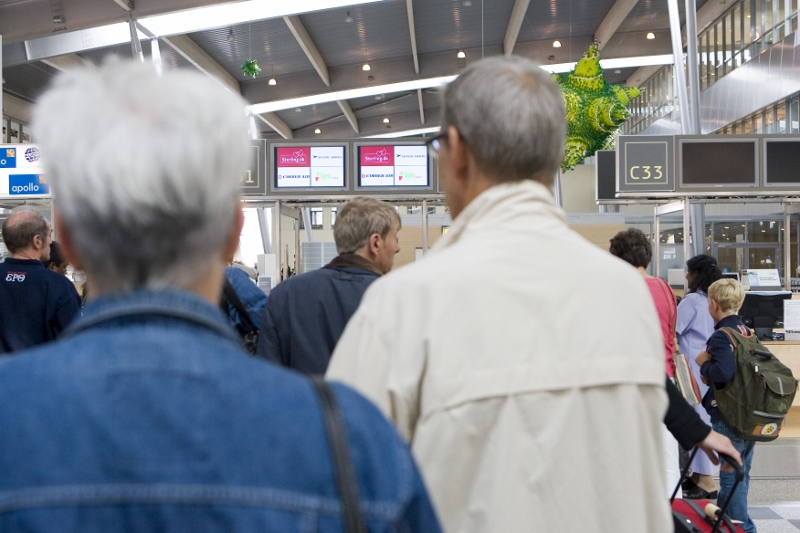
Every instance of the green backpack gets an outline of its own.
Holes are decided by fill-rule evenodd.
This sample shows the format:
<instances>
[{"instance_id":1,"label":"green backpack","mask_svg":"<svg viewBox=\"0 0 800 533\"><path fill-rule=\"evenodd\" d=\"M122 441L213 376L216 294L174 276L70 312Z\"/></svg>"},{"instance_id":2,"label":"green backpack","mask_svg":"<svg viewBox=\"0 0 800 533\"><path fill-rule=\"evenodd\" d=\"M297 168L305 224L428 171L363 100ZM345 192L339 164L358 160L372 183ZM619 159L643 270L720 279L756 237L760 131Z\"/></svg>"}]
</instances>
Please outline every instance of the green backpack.
<instances>
[{"instance_id":1,"label":"green backpack","mask_svg":"<svg viewBox=\"0 0 800 533\"><path fill-rule=\"evenodd\" d=\"M714 391L716 402L723 420L734 433L743 439L758 441L771 441L778 437L785 418L794 400L797 384L790 369L780 362L760 341L755 335L745 336L733 328L725 327L721 329L731 338L737 368L733 380L726 384L724 388Z\"/></svg>"}]
</instances>

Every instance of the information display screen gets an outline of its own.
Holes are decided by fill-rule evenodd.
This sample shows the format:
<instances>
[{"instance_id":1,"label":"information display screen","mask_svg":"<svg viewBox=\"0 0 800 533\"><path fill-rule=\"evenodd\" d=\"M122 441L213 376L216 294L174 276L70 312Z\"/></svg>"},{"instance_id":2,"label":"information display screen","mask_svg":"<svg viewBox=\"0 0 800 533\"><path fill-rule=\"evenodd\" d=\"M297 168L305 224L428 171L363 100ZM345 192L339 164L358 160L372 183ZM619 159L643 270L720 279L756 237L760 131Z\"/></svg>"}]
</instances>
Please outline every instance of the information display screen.
<instances>
[{"instance_id":1,"label":"information display screen","mask_svg":"<svg viewBox=\"0 0 800 533\"><path fill-rule=\"evenodd\" d=\"M345 184L345 146L274 146L275 186L278 189L307 188L343 188Z\"/></svg>"},{"instance_id":2,"label":"information display screen","mask_svg":"<svg viewBox=\"0 0 800 533\"><path fill-rule=\"evenodd\" d=\"M40 149L34 144L0 144L0 197L7 198L40 197L50 195L50 189L45 174L45 170L42 162Z\"/></svg>"},{"instance_id":3,"label":"information display screen","mask_svg":"<svg viewBox=\"0 0 800 533\"><path fill-rule=\"evenodd\" d=\"M360 187L428 187L430 182L427 147L423 145L360 145L358 149L358 171Z\"/></svg>"},{"instance_id":4,"label":"information display screen","mask_svg":"<svg viewBox=\"0 0 800 533\"><path fill-rule=\"evenodd\" d=\"M757 158L757 141L753 139L742 139L744 140L708 141L680 140L681 169L681 186L707 187L756 187L758 183Z\"/></svg>"},{"instance_id":5,"label":"information display screen","mask_svg":"<svg viewBox=\"0 0 800 533\"><path fill-rule=\"evenodd\" d=\"M789 140L767 139L765 143L765 181L766 185L790 185L797 186L800 182L800 139Z\"/></svg>"}]
</instances>

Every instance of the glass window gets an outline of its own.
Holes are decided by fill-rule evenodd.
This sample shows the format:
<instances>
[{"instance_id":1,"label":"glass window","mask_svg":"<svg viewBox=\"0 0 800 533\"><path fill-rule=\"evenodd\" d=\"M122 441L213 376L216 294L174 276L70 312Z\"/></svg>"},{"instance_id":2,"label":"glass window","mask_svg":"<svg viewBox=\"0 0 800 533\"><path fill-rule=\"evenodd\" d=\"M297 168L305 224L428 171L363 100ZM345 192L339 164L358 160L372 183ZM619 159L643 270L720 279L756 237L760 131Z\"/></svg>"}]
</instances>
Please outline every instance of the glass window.
<instances>
[{"instance_id":1,"label":"glass window","mask_svg":"<svg viewBox=\"0 0 800 533\"><path fill-rule=\"evenodd\" d=\"M708 32L703 32L698 39L699 63L700 89L702 91L707 87L708 81Z\"/></svg>"},{"instance_id":2,"label":"glass window","mask_svg":"<svg viewBox=\"0 0 800 533\"><path fill-rule=\"evenodd\" d=\"M786 31L785 18L786 20L785 4L785 0L775 0L775 12L776 17L775 19L775 23L777 27L776 34L778 40L783 39L789 32Z\"/></svg>"},{"instance_id":3,"label":"glass window","mask_svg":"<svg viewBox=\"0 0 800 533\"><path fill-rule=\"evenodd\" d=\"M785 102L778 103L776 114L776 122L775 133L779 133L783 134L787 133L786 110L786 106Z\"/></svg>"},{"instance_id":4,"label":"glass window","mask_svg":"<svg viewBox=\"0 0 800 533\"><path fill-rule=\"evenodd\" d=\"M312 229L323 229L323 208L310 208L310 214Z\"/></svg>"},{"instance_id":5,"label":"glass window","mask_svg":"<svg viewBox=\"0 0 800 533\"><path fill-rule=\"evenodd\" d=\"M335 225L337 213L338 211L338 207L332 207L331 210L331 228Z\"/></svg>"},{"instance_id":6,"label":"glass window","mask_svg":"<svg viewBox=\"0 0 800 533\"><path fill-rule=\"evenodd\" d=\"M789 133L800 133L800 99L797 97L793 97L791 101L790 107L789 126Z\"/></svg>"}]
</instances>

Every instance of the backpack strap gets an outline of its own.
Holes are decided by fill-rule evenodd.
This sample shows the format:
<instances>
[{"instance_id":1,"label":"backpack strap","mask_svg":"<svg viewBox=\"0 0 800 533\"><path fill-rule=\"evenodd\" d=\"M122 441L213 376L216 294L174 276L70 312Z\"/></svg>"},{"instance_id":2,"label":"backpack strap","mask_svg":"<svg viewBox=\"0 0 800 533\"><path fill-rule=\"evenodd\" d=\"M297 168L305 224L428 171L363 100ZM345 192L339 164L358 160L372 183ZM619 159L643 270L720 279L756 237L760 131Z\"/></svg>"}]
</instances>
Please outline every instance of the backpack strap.
<instances>
[{"instance_id":1,"label":"backpack strap","mask_svg":"<svg viewBox=\"0 0 800 533\"><path fill-rule=\"evenodd\" d=\"M252 332L258 331L258 329L249 317L249 315L234 288L226 277L224 277L223 292L224 299L234 307L239 315L241 322L241 328L244 334L248 334Z\"/></svg>"}]
</instances>

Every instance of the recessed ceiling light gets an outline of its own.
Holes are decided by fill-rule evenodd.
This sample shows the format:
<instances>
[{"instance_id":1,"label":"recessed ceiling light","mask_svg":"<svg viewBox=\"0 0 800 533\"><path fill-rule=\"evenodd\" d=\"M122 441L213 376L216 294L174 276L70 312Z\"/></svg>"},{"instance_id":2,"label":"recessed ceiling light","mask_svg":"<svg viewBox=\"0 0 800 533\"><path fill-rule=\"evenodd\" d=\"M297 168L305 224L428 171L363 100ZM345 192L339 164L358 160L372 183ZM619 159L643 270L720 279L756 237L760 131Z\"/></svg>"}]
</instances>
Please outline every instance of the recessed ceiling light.
<instances>
[{"instance_id":1,"label":"recessed ceiling light","mask_svg":"<svg viewBox=\"0 0 800 533\"><path fill-rule=\"evenodd\" d=\"M365 71L370 71L371 69L370 65L367 63L366 63L362 66L362 70Z\"/></svg>"},{"instance_id":2,"label":"recessed ceiling light","mask_svg":"<svg viewBox=\"0 0 800 533\"><path fill-rule=\"evenodd\" d=\"M654 33L653 32L649 32L646 34L646 38L649 40L653 40L656 38Z\"/></svg>"},{"instance_id":3,"label":"recessed ceiling light","mask_svg":"<svg viewBox=\"0 0 800 533\"><path fill-rule=\"evenodd\" d=\"M463 6L469 7L473 5L472 4L471 0L464 0L463 2Z\"/></svg>"},{"instance_id":4,"label":"recessed ceiling light","mask_svg":"<svg viewBox=\"0 0 800 533\"><path fill-rule=\"evenodd\" d=\"M277 82L275 78L270 78L268 81L268 85L273 86L274 86L278 83Z\"/></svg>"},{"instance_id":5,"label":"recessed ceiling light","mask_svg":"<svg viewBox=\"0 0 800 533\"><path fill-rule=\"evenodd\" d=\"M344 20L344 22L348 23L352 23L353 21L353 19L351 15L349 9Z\"/></svg>"},{"instance_id":6,"label":"recessed ceiling light","mask_svg":"<svg viewBox=\"0 0 800 533\"><path fill-rule=\"evenodd\" d=\"M295 108L295 112L298 113L302 112L302 109L298 107L299 108Z\"/></svg>"},{"instance_id":7,"label":"recessed ceiling light","mask_svg":"<svg viewBox=\"0 0 800 533\"><path fill-rule=\"evenodd\" d=\"M552 46L555 48L559 48L563 45L562 44L559 40L555 40Z\"/></svg>"},{"instance_id":8,"label":"recessed ceiling light","mask_svg":"<svg viewBox=\"0 0 800 533\"><path fill-rule=\"evenodd\" d=\"M466 56L465 52L463 50L459 50L457 54L457 58L462 59L464 59Z\"/></svg>"},{"instance_id":9,"label":"recessed ceiling light","mask_svg":"<svg viewBox=\"0 0 800 533\"><path fill-rule=\"evenodd\" d=\"M314 132L316 134L320 134L321 132L320 128L316 128Z\"/></svg>"},{"instance_id":10,"label":"recessed ceiling light","mask_svg":"<svg viewBox=\"0 0 800 533\"><path fill-rule=\"evenodd\" d=\"M384 118L383 121L383 123L388 123L390 122L389 118Z\"/></svg>"},{"instance_id":11,"label":"recessed ceiling light","mask_svg":"<svg viewBox=\"0 0 800 533\"><path fill-rule=\"evenodd\" d=\"M233 31L232 28L229 31L229 33L226 38L227 42L231 42L235 40L235 36Z\"/></svg>"}]
</instances>

